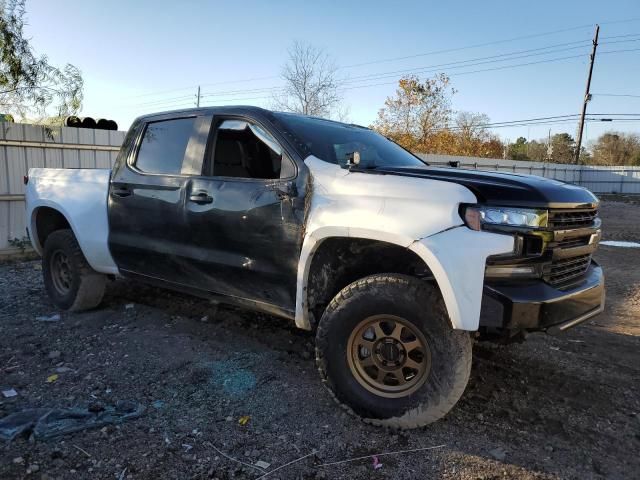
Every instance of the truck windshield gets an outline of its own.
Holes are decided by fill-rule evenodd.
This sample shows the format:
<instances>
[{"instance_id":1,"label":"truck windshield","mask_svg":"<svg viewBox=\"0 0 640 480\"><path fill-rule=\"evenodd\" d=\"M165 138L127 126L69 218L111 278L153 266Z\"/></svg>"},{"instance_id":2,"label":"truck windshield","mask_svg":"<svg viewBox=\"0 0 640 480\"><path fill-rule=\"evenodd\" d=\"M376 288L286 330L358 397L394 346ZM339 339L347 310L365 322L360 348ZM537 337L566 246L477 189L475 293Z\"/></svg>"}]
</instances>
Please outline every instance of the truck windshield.
<instances>
[{"instance_id":1,"label":"truck windshield","mask_svg":"<svg viewBox=\"0 0 640 480\"><path fill-rule=\"evenodd\" d=\"M425 166L426 163L383 136L367 128L301 115L278 112L274 114L279 121L304 144L315 157L328 162L342 165L346 163L348 155L357 151L360 155L359 168L369 169L384 166Z\"/></svg>"}]
</instances>

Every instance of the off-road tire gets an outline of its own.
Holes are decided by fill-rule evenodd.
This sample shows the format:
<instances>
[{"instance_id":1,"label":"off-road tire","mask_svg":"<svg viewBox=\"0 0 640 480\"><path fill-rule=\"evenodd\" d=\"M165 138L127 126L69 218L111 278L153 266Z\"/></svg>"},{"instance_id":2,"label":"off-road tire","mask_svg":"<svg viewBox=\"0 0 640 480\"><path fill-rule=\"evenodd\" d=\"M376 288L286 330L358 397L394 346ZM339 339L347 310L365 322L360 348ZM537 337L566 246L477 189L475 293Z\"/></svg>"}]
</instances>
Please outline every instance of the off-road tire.
<instances>
[{"instance_id":1,"label":"off-road tire","mask_svg":"<svg viewBox=\"0 0 640 480\"><path fill-rule=\"evenodd\" d=\"M360 417L367 423L399 429L417 428L434 422L446 415L460 398L468 382L471 368L472 352L472 343L468 332L452 329L440 292L436 286L413 277L396 274L377 274L360 279L347 286L336 295L325 311L319 323L316 336L316 361L323 382L338 403L349 412ZM426 380L417 390L401 398L388 398L377 395L362 386L356 379L349 366L347 347L348 339L355 327L365 318L381 314L386 314L404 318L416 327L426 338L431 354L431 366Z\"/></svg>"},{"instance_id":2,"label":"off-road tire","mask_svg":"<svg viewBox=\"0 0 640 480\"><path fill-rule=\"evenodd\" d=\"M56 306L64 310L73 311L81 311L94 308L100 304L104 294L106 282L106 276L93 270L87 261L72 231L68 229L54 231L48 236L45 242L42 260L42 268L45 287L50 298ZM69 267L68 272L68 291L62 292L56 287L54 278L56 266L52 267L52 256L61 254L65 256Z\"/></svg>"}]
</instances>

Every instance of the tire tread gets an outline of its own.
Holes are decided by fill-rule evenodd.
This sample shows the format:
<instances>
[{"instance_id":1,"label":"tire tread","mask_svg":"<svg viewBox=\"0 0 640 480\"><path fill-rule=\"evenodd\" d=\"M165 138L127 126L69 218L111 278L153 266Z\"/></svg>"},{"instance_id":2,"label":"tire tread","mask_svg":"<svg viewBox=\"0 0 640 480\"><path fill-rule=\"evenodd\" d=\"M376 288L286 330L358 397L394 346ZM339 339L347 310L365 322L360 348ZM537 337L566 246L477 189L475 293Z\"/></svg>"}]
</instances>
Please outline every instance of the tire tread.
<instances>
[{"instance_id":1,"label":"tire tread","mask_svg":"<svg viewBox=\"0 0 640 480\"><path fill-rule=\"evenodd\" d=\"M351 415L359 418L366 423L400 430L417 428L434 422L445 416L458 401L465 389L469 379L472 359L471 348L471 341L467 332L454 331L455 344L458 350L460 360L454 363L455 367L452 384L445 387L446 395L439 395L436 403L429 406L422 405L406 412L401 416L384 419L364 418L355 413L353 409L337 397L332 387L331 381L327 373L327 360L323 353L326 349L332 314L343 306L345 302L356 294L377 287L384 287L389 284L402 285L410 295L421 296L434 310L436 315L450 323L442 298L437 288L430 288L422 281L410 276L390 273L372 275L358 280L345 287L335 296L327 307L318 326L316 336L316 364L323 384L337 404Z\"/></svg>"}]
</instances>

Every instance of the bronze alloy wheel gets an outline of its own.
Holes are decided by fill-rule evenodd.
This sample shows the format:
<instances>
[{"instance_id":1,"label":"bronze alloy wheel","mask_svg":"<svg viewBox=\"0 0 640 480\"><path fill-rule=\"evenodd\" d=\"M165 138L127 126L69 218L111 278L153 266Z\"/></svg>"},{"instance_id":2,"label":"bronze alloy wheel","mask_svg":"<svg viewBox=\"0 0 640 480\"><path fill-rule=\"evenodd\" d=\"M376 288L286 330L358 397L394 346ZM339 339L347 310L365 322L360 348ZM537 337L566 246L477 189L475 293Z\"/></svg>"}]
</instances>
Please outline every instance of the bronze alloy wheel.
<instances>
[{"instance_id":1,"label":"bronze alloy wheel","mask_svg":"<svg viewBox=\"0 0 640 480\"><path fill-rule=\"evenodd\" d=\"M348 364L354 377L367 390L382 397L395 398L408 396L422 386L428 377L431 365L431 354L425 337L417 328L408 321L398 316L384 314L368 317L358 324L349 337L347 347Z\"/></svg>"},{"instance_id":2,"label":"bronze alloy wheel","mask_svg":"<svg viewBox=\"0 0 640 480\"><path fill-rule=\"evenodd\" d=\"M70 291L72 284L72 276L71 267L69 263L69 259L63 251L57 250L52 254L50 261L51 279L54 286L60 295L65 295Z\"/></svg>"}]
</instances>

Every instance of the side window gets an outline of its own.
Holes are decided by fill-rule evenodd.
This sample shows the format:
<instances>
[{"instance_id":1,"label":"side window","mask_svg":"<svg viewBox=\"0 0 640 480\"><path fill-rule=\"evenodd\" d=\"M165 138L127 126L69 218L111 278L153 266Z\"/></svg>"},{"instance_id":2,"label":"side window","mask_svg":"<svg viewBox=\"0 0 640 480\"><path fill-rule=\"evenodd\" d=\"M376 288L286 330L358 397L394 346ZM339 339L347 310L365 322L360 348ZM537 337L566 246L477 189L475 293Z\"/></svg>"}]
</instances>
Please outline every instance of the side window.
<instances>
[{"instance_id":1,"label":"side window","mask_svg":"<svg viewBox=\"0 0 640 480\"><path fill-rule=\"evenodd\" d=\"M135 167L139 170L146 173L173 174L181 174L183 162L189 141L194 132L195 118L182 118L155 122L147 124L135 162Z\"/></svg>"},{"instance_id":2,"label":"side window","mask_svg":"<svg viewBox=\"0 0 640 480\"><path fill-rule=\"evenodd\" d=\"M218 125L213 161L213 176L219 176L260 179L275 179L280 178L283 154L282 149L275 139L266 131L257 125L246 121L228 119Z\"/></svg>"}]
</instances>

